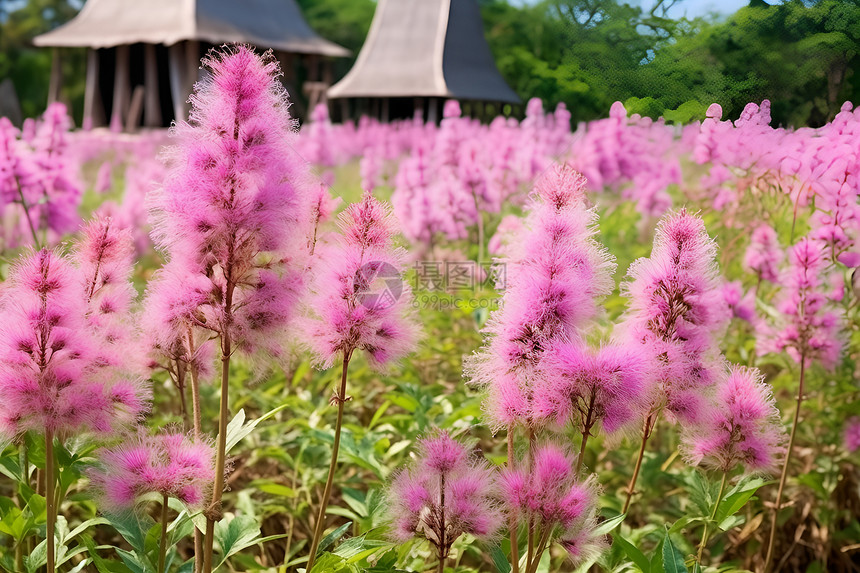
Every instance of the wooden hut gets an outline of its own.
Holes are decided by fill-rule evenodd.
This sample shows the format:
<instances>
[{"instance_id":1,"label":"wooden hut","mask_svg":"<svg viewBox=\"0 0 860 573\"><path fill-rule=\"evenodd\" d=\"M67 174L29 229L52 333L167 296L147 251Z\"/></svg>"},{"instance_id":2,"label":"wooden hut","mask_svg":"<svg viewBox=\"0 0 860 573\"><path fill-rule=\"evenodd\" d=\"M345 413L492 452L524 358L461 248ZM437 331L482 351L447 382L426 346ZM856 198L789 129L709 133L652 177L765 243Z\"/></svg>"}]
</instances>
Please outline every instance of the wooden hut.
<instances>
[{"instance_id":1,"label":"wooden hut","mask_svg":"<svg viewBox=\"0 0 860 573\"><path fill-rule=\"evenodd\" d=\"M188 109L187 99L194 82L198 79L200 59L211 46L234 42L249 43L261 48L272 48L281 62L288 90L295 96L298 79L304 79L306 91L311 104L325 97L325 90L331 82L331 59L349 55L349 51L318 36L306 22L294 0L88 0L74 19L52 31L34 38L34 45L54 48L54 66L50 88L50 100L59 97L60 48L86 48L88 52L84 112L84 127L103 125L108 117L114 127L133 129L142 123L148 127L167 126L173 118L184 118Z\"/></svg>"},{"instance_id":2,"label":"wooden hut","mask_svg":"<svg viewBox=\"0 0 860 573\"><path fill-rule=\"evenodd\" d=\"M480 9L476 0L379 0L368 36L354 65L344 78L328 90L329 99L343 99L341 113L368 112L384 120L410 116L418 110L430 121L438 120L440 101L453 98L479 109L485 104L518 104L521 100L500 75L484 35Z\"/></svg>"}]
</instances>

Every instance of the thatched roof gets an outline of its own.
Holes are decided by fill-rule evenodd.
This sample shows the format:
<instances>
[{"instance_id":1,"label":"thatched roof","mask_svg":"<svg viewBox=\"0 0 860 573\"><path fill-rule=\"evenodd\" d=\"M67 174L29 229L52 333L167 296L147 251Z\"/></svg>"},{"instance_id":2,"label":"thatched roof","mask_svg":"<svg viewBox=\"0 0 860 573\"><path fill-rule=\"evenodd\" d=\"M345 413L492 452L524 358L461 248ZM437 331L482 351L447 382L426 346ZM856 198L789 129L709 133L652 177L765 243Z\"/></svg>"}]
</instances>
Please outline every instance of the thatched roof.
<instances>
[{"instance_id":1,"label":"thatched roof","mask_svg":"<svg viewBox=\"0 0 860 573\"><path fill-rule=\"evenodd\" d=\"M520 99L501 77L485 39L479 6L475 0L379 0L369 34L353 67L342 80L328 90L329 98L362 97L447 97L460 99L519 103Z\"/></svg>"},{"instance_id":2,"label":"thatched roof","mask_svg":"<svg viewBox=\"0 0 860 573\"><path fill-rule=\"evenodd\" d=\"M198 40L216 44L235 42L248 43L287 52L336 56L346 56L350 51L319 36L307 24L294 0L88 0L79 14L69 22L52 31L34 38L34 43L38 46L103 48L126 44L143 43L171 45L184 40Z\"/></svg>"}]
</instances>

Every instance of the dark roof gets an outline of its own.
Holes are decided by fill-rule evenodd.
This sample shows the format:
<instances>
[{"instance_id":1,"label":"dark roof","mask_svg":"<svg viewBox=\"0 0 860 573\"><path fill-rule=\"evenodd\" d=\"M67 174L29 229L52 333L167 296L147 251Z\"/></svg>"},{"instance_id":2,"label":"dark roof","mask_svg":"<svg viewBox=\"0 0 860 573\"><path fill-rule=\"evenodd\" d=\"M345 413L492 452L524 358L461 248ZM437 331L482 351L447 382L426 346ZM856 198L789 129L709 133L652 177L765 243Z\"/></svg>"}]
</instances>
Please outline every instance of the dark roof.
<instances>
[{"instance_id":1,"label":"dark roof","mask_svg":"<svg viewBox=\"0 0 860 573\"><path fill-rule=\"evenodd\" d=\"M500 75L484 36L480 10L476 0L379 0L369 34L353 67L342 80L330 88L328 94L332 98L355 97L401 97L430 96L462 99L519 103L520 99Z\"/></svg>"}]
</instances>

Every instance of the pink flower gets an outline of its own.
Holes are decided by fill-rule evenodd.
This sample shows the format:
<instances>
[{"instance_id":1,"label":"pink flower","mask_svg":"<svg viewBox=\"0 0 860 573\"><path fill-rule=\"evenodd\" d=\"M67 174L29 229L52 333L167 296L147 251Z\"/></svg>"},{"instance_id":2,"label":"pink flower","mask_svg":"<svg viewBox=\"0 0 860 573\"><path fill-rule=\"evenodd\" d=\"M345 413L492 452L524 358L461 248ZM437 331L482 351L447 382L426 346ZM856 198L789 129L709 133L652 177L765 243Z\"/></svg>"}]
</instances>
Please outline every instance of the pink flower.
<instances>
[{"instance_id":1,"label":"pink flower","mask_svg":"<svg viewBox=\"0 0 860 573\"><path fill-rule=\"evenodd\" d=\"M561 344L551 350L546 360L544 375L548 381L540 392L536 392L534 402L535 416L539 418L550 417L563 426L571 422L582 434L589 434L601 425L609 434L618 431L634 420L640 411L645 390L646 374L645 362L640 350L635 346L606 345L595 352L580 344Z\"/></svg>"},{"instance_id":2,"label":"pink flower","mask_svg":"<svg viewBox=\"0 0 860 573\"><path fill-rule=\"evenodd\" d=\"M850 418L845 425L844 434L844 442L845 448L850 454L860 449L860 417L855 416Z\"/></svg>"},{"instance_id":3,"label":"pink flower","mask_svg":"<svg viewBox=\"0 0 860 573\"><path fill-rule=\"evenodd\" d=\"M466 449L443 431L419 441L420 457L408 467L398 472L393 479L388 493L389 511L393 529L392 535L396 541L403 541L416 537L424 537L433 544L440 559L446 558L453 543L464 533L483 539L491 538L501 525L501 514L497 505L493 472L485 460L470 456Z\"/></svg>"},{"instance_id":4,"label":"pink flower","mask_svg":"<svg viewBox=\"0 0 860 573\"><path fill-rule=\"evenodd\" d=\"M759 340L759 353L776 352L787 352L795 361L808 360L818 360L827 369L834 367L838 359L841 348L841 342L838 336L840 319L838 314L828 308L828 298L824 291L827 262L822 249L823 243L804 238L791 248L789 255L790 265L787 273L783 280L784 287L777 297L776 306L781 315L773 326L764 325Z\"/></svg>"},{"instance_id":5,"label":"pink flower","mask_svg":"<svg viewBox=\"0 0 860 573\"><path fill-rule=\"evenodd\" d=\"M118 446L103 450L99 456L101 466L91 472L90 478L99 491L104 508L110 512L132 507L146 494L153 493L177 499L192 507L199 508L205 502L207 490L211 488L215 477L213 448L208 443L192 440L180 433L165 433L152 436L141 433Z\"/></svg>"},{"instance_id":6,"label":"pink flower","mask_svg":"<svg viewBox=\"0 0 860 573\"><path fill-rule=\"evenodd\" d=\"M783 257L783 252L778 242L776 233L772 227L766 224L761 224L753 230L750 239L750 243L746 251L744 262L745 267L758 276L760 280L765 280L776 283L779 275L778 270Z\"/></svg>"},{"instance_id":7,"label":"pink flower","mask_svg":"<svg viewBox=\"0 0 860 573\"><path fill-rule=\"evenodd\" d=\"M769 384L765 383L758 370L736 367L717 386L715 401L709 407L705 423L697 427L684 427L682 437L683 449L689 462L695 465L705 465L727 473L740 464L749 472L771 473L778 468L780 458L784 453L785 435Z\"/></svg>"},{"instance_id":8,"label":"pink flower","mask_svg":"<svg viewBox=\"0 0 860 573\"><path fill-rule=\"evenodd\" d=\"M568 167L559 166L549 171L536 185L534 197L524 230L519 232L516 248L509 248L501 262L505 264L505 290L499 310L492 314L485 330L487 337L484 347L467 361L466 372L475 382L488 388L486 407L493 424L498 428L517 422L530 423L530 404L541 378L537 375L544 353L555 344L579 340L599 311L597 301L612 290L611 272L615 269L611 257L595 239L595 214L585 206L584 178ZM515 397L523 403L513 408L510 400Z\"/></svg>"},{"instance_id":9,"label":"pink flower","mask_svg":"<svg viewBox=\"0 0 860 573\"><path fill-rule=\"evenodd\" d=\"M516 469L508 469L503 472L501 480L503 495L509 510L519 523L534 523L555 533L550 540L556 540L565 546L569 545L565 540L574 541L568 553L576 563L588 553L585 546L593 546L598 542L593 533L596 523L598 490L593 480L580 481L576 476L572 460L554 444L548 444L538 448L534 453L530 469L526 469L525 464L518 464Z\"/></svg>"},{"instance_id":10,"label":"pink flower","mask_svg":"<svg viewBox=\"0 0 860 573\"><path fill-rule=\"evenodd\" d=\"M675 417L684 422L696 422L701 409L702 390L714 382L721 360L717 340L727 320L725 308L720 299L715 258L716 246L707 234L702 220L682 210L665 216L658 226L650 259L635 260L628 272L629 280L621 288L629 299L628 312L620 328L620 339L640 344L650 363L650 377L653 384L649 413L655 412L664 406Z\"/></svg>"},{"instance_id":11,"label":"pink flower","mask_svg":"<svg viewBox=\"0 0 860 573\"><path fill-rule=\"evenodd\" d=\"M118 375L108 364L120 361L117 356L106 353L105 342L94 335L87 321L87 304L80 272L65 259L51 251L43 250L25 257L12 270L0 298L0 307L6 324L0 336L0 427L7 435L15 435L27 430L74 433L85 431L110 433L137 419L147 407L146 391L139 380Z\"/></svg>"},{"instance_id":12,"label":"pink flower","mask_svg":"<svg viewBox=\"0 0 860 573\"><path fill-rule=\"evenodd\" d=\"M170 166L163 188L152 195L151 208L154 241L166 252L176 275L190 279L195 288L182 290L194 298L183 306L196 309L196 326L213 332L242 351L277 357L283 355L285 326L297 305L311 227L307 169L304 162L292 149L295 122L287 113L288 99L278 77L278 66L271 54L261 57L248 47L239 46L212 53L203 62L211 74L194 89L189 123L180 123L172 132L178 143L168 157Z\"/></svg>"},{"instance_id":13,"label":"pink flower","mask_svg":"<svg viewBox=\"0 0 860 573\"><path fill-rule=\"evenodd\" d=\"M307 302L308 316L303 324L308 344L321 366L330 367L337 356L349 356L356 350L363 350L373 366L381 367L398 360L412 351L417 335L417 327L411 312L411 292L403 277L404 267L402 250L394 246L393 239L396 227L387 206L366 192L360 202L349 206L339 217L340 235L334 243L319 246L316 256L313 285Z\"/></svg>"},{"instance_id":14,"label":"pink flower","mask_svg":"<svg viewBox=\"0 0 860 573\"><path fill-rule=\"evenodd\" d=\"M756 319L755 308L755 298L754 291L751 290L744 293L743 287L740 281L733 281L724 283L721 290L724 301L731 313L733 317L752 323Z\"/></svg>"}]
</instances>

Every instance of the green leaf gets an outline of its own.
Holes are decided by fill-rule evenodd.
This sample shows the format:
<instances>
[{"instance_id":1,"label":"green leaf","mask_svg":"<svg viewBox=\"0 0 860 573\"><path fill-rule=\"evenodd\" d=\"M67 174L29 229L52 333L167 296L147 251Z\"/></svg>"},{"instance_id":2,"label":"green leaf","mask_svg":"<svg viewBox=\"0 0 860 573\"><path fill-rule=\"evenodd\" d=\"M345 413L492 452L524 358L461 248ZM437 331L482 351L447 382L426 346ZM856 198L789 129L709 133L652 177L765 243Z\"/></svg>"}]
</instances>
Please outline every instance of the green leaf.
<instances>
[{"instance_id":1,"label":"green leaf","mask_svg":"<svg viewBox=\"0 0 860 573\"><path fill-rule=\"evenodd\" d=\"M621 514L614 517L608 519L599 524L594 533L597 536L601 536L609 534L624 521L626 514Z\"/></svg>"},{"instance_id":2,"label":"green leaf","mask_svg":"<svg viewBox=\"0 0 860 573\"><path fill-rule=\"evenodd\" d=\"M271 417L288 406L288 404L284 403L263 415L259 418L245 424L245 414L244 409L239 410L232 420L228 424L227 428L226 447L227 453L237 444L254 430L259 423Z\"/></svg>"},{"instance_id":3,"label":"green leaf","mask_svg":"<svg viewBox=\"0 0 860 573\"><path fill-rule=\"evenodd\" d=\"M496 568L499 573L509 573L512 569L512 567L499 545L493 545L490 549L490 554L493 562Z\"/></svg>"},{"instance_id":4,"label":"green leaf","mask_svg":"<svg viewBox=\"0 0 860 573\"><path fill-rule=\"evenodd\" d=\"M626 539L619 533L613 535L614 542L620 547L621 547L627 557L644 573L649 573L651 569L649 561L642 551L638 549L635 545Z\"/></svg>"},{"instance_id":5,"label":"green leaf","mask_svg":"<svg viewBox=\"0 0 860 573\"><path fill-rule=\"evenodd\" d=\"M663 560L663 571L666 573L689 573L684 562L684 557L672 541L667 531L664 540L662 552Z\"/></svg>"},{"instance_id":6,"label":"green leaf","mask_svg":"<svg viewBox=\"0 0 860 573\"><path fill-rule=\"evenodd\" d=\"M227 522L223 520L215 524L215 540L217 541L221 551L221 559L219 565L224 563L229 557L248 547L256 544L260 537L260 527L256 520L248 516L241 515L235 517Z\"/></svg>"},{"instance_id":7,"label":"green leaf","mask_svg":"<svg viewBox=\"0 0 860 573\"><path fill-rule=\"evenodd\" d=\"M727 494L721 502L716 517L716 522L721 523L741 509L750 499L755 494L758 489L768 482L760 478L744 478Z\"/></svg>"},{"instance_id":8,"label":"green leaf","mask_svg":"<svg viewBox=\"0 0 860 573\"><path fill-rule=\"evenodd\" d=\"M320 543L319 547L319 551L323 551L343 536L348 530L352 526L352 522L349 521L328 534L324 537Z\"/></svg>"}]
</instances>

